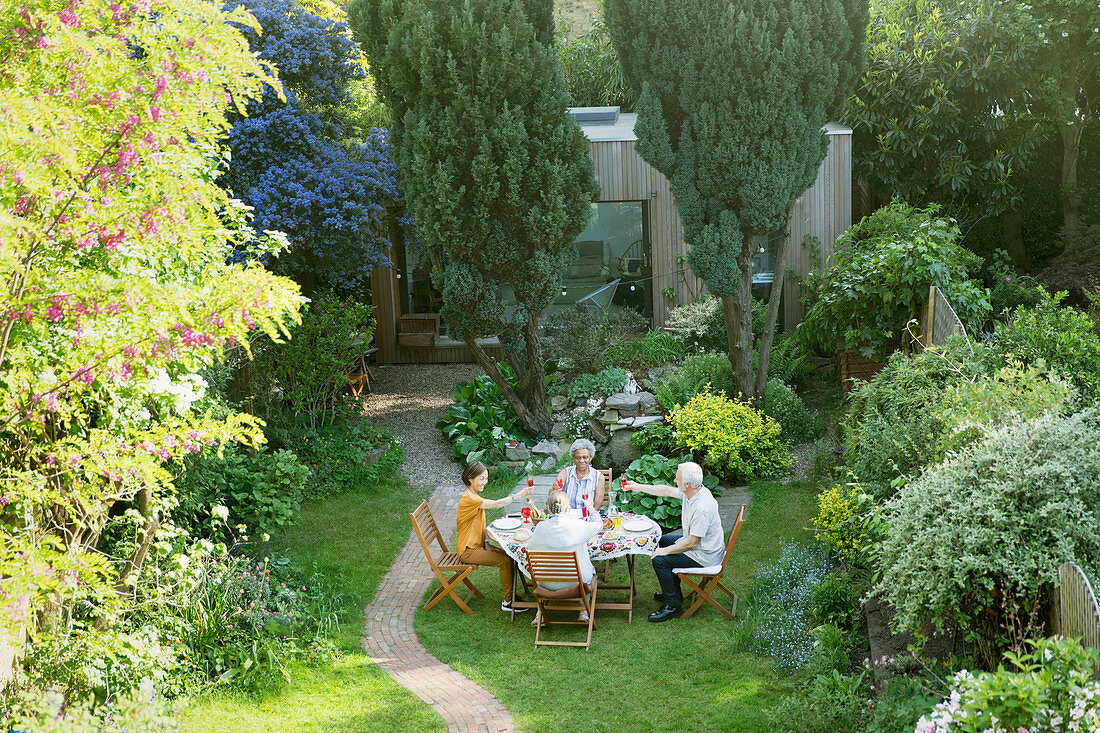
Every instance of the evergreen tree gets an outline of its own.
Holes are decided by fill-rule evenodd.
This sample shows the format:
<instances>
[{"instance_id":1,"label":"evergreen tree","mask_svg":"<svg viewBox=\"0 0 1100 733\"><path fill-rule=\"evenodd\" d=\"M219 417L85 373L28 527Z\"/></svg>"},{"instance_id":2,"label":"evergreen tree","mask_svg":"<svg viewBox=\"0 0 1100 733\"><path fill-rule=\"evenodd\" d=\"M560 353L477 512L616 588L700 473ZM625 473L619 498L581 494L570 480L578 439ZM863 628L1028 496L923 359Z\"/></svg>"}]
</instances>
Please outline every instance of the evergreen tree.
<instances>
[{"instance_id":1,"label":"evergreen tree","mask_svg":"<svg viewBox=\"0 0 1100 733\"><path fill-rule=\"evenodd\" d=\"M372 67L379 72L378 87L396 122L392 132L395 159L404 179L406 198L420 238L433 263L433 280L443 295L443 315L454 334L463 339L503 393L526 430L535 433L549 430L538 319L561 289L561 275L573 255L573 241L588 222L591 201L597 194L586 138L566 113L567 99L561 87L554 50L538 40L539 27L526 14L541 3L518 0L360 0L350 8L350 18ZM518 381L513 389L498 363L486 354L474 338L498 334Z\"/></svg>"},{"instance_id":2,"label":"evergreen tree","mask_svg":"<svg viewBox=\"0 0 1100 733\"><path fill-rule=\"evenodd\" d=\"M604 6L613 41L620 54L628 83L638 92L637 149L644 159L669 178L690 248L689 265L724 302L730 360L738 389L747 397L753 394L751 317L750 308L752 276L750 243L755 235L767 235L785 228L788 207L812 182L828 147L821 127L838 114L843 98L853 89L858 76L867 15L866 0L607 0ZM761 397L766 383L769 354L785 266L785 246L779 247L755 393Z\"/></svg>"}]
</instances>

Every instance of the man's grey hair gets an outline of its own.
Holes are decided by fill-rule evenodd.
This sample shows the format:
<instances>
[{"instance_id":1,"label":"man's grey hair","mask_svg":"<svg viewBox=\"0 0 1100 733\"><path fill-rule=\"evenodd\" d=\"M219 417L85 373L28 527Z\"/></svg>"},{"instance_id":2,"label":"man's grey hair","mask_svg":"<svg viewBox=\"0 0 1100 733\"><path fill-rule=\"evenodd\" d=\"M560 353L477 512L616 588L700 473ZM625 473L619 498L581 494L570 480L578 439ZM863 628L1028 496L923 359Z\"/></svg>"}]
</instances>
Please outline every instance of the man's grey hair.
<instances>
[{"instance_id":1,"label":"man's grey hair","mask_svg":"<svg viewBox=\"0 0 1100 733\"><path fill-rule=\"evenodd\" d=\"M703 471L700 465L694 462L680 463L678 467L681 473L681 477L684 484L691 487L696 488L703 486Z\"/></svg>"},{"instance_id":2,"label":"man's grey hair","mask_svg":"<svg viewBox=\"0 0 1100 733\"><path fill-rule=\"evenodd\" d=\"M596 450L595 446L592 441L585 438L579 438L574 440L569 449L569 455L571 459L577 450L584 449L588 451L590 460L595 458Z\"/></svg>"}]
</instances>

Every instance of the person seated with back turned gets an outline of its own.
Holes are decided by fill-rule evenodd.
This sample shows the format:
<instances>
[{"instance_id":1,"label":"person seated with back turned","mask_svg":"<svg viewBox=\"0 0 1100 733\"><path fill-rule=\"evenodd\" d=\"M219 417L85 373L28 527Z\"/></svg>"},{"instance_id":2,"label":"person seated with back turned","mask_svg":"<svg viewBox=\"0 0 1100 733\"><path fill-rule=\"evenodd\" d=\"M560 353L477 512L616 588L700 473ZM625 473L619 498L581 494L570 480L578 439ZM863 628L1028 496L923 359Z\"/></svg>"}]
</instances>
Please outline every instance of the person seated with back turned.
<instances>
[{"instance_id":1,"label":"person seated with back turned","mask_svg":"<svg viewBox=\"0 0 1100 733\"><path fill-rule=\"evenodd\" d=\"M654 599L663 602L662 606L647 618L652 622L662 622L682 615L682 597L679 577L672 571L676 568L705 567L721 563L725 553L724 535L716 500L703 483L703 471L696 462L679 463L675 479L676 486L646 485L627 480L624 490L639 491L653 495L680 499L683 503L681 532L661 535L658 547L652 555L652 564L662 590Z\"/></svg>"},{"instance_id":2,"label":"person seated with back turned","mask_svg":"<svg viewBox=\"0 0 1100 733\"><path fill-rule=\"evenodd\" d=\"M572 551L576 554L582 580L586 585L590 583L595 573L589 554L587 542L601 530L603 524L589 497L588 503L590 520L567 516L570 506L570 499L564 491L555 490L550 493L547 504L548 518L542 521L535 527L527 546L527 551ZM549 590L560 590L571 586L566 582L547 582L541 585ZM586 613L582 610L580 620L588 621ZM538 623L537 616L532 625Z\"/></svg>"},{"instance_id":3,"label":"person seated with back turned","mask_svg":"<svg viewBox=\"0 0 1100 733\"><path fill-rule=\"evenodd\" d=\"M575 464L562 469L557 476L560 487L568 496L571 508L580 509L584 503L583 496L587 494L597 508L601 506L605 489L604 475L591 466L595 456L595 447L591 440L580 438L571 443L569 454Z\"/></svg>"}]
</instances>

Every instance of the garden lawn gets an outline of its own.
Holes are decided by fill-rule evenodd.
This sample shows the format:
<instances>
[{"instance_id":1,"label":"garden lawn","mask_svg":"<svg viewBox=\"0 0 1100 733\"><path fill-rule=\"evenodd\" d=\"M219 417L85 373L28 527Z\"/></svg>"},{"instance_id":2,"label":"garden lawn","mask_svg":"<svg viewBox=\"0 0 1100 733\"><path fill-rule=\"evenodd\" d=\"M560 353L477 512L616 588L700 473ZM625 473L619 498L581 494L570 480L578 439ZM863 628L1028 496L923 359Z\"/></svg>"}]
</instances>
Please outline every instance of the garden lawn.
<instances>
[{"instance_id":1,"label":"garden lawn","mask_svg":"<svg viewBox=\"0 0 1100 733\"><path fill-rule=\"evenodd\" d=\"M284 731L328 733L357 733L363 731L432 731L446 728L438 714L374 665L364 653L359 641L363 628L362 610L412 531L407 514L429 493L395 477L360 491L344 493L305 504L298 524L271 542L271 556L286 555L297 565L317 570L330 578L343 578L350 606L334 636L341 653L337 659L310 666L295 663L288 666L292 682L257 693L214 692L195 697L179 715L183 730L196 733L280 733Z\"/></svg>"},{"instance_id":2,"label":"garden lawn","mask_svg":"<svg viewBox=\"0 0 1100 733\"><path fill-rule=\"evenodd\" d=\"M415 623L419 640L435 655L496 694L513 715L518 727L526 731L682 731L697 730L770 731L769 710L797 691L793 678L771 670L769 660L750 653L732 653L740 623L728 621L709 605L689 619L651 625L645 617L656 605L651 594L659 588L648 561L637 564L638 593L633 624L627 625L625 612L604 612L598 616L591 649L544 647L534 650L530 613L518 616L514 625L498 609L499 587L495 568L479 569L473 577L487 598L473 601L474 616L465 615L452 603L443 603L428 612L418 611ZM816 487L805 483L788 484L764 483L754 486L754 501L725 576L744 603L758 565L779 558L781 544L788 539L810 540ZM582 626L551 629L549 638L582 638ZM625 575L625 562L615 564L616 581Z\"/></svg>"}]
</instances>

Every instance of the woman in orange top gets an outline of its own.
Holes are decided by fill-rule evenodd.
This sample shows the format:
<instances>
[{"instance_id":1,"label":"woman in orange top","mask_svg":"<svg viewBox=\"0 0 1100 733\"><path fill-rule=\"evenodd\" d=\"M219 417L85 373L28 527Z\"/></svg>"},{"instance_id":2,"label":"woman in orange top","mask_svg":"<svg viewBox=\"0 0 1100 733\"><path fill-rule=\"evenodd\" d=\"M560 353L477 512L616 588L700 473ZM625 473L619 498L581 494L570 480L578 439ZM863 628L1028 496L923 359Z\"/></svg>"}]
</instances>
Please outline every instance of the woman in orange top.
<instances>
[{"instance_id":1,"label":"woman in orange top","mask_svg":"<svg viewBox=\"0 0 1100 733\"><path fill-rule=\"evenodd\" d=\"M512 612L512 596L513 570L511 558L502 550L487 547L485 535L485 510L499 508L529 497L532 491L531 487L525 487L513 495L497 500L486 500L479 495L489 480L488 468L481 462L475 460L468 464L462 474L462 479L467 488L460 498L457 516L457 530L456 551L464 563L499 567L502 598L501 610ZM516 609L519 613L528 609Z\"/></svg>"}]
</instances>

